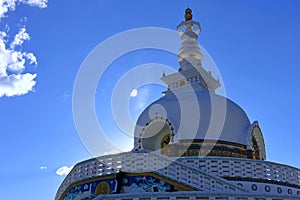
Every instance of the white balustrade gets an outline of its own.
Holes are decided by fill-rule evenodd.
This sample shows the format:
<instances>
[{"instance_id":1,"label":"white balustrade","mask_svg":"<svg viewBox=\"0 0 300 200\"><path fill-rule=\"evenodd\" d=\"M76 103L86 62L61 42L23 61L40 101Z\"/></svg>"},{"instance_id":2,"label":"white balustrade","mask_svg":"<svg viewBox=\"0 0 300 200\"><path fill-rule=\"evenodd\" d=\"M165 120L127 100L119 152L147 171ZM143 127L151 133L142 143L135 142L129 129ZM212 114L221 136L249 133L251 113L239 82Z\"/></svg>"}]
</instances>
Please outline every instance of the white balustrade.
<instances>
[{"instance_id":1,"label":"white balustrade","mask_svg":"<svg viewBox=\"0 0 300 200\"><path fill-rule=\"evenodd\" d=\"M119 154L103 156L78 163L72 170L62 183L54 199L59 200L63 193L73 184L87 179L116 173L120 170L127 172L137 173L148 172L153 172L170 180L174 180L182 184L190 186L196 190L205 191L220 191L229 193L235 191L239 191L240 194L247 191L241 187L231 183L220 177L231 177L252 178L264 180L280 181L280 182L292 184L300 186L300 170L288 166L266 161L258 161L247 159L212 157L188 157L180 158L174 161L165 157L149 153L134 153L128 152Z\"/></svg>"},{"instance_id":2,"label":"white balustrade","mask_svg":"<svg viewBox=\"0 0 300 200\"><path fill-rule=\"evenodd\" d=\"M181 158L181 162L198 169L209 174L218 176L223 177L233 177L252 178L264 180L270 180L275 181L292 184L300 186L300 170L296 168L285 165L280 164L266 161L259 161L255 160L234 158L204 157L184 157L186 158Z\"/></svg>"}]
</instances>

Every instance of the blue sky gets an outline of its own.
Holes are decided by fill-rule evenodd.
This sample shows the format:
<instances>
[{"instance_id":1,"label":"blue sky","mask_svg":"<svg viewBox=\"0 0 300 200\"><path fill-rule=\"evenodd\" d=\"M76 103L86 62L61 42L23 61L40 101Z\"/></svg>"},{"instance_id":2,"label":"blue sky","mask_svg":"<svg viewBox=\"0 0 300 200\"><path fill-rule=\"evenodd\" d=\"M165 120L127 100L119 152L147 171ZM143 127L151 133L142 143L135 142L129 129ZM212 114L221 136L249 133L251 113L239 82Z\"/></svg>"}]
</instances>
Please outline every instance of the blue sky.
<instances>
[{"instance_id":1,"label":"blue sky","mask_svg":"<svg viewBox=\"0 0 300 200\"><path fill-rule=\"evenodd\" d=\"M258 120L266 141L267 160L288 164L300 168L300 162L298 158L299 150L300 111L299 102L300 68L299 51L300 37L300 2L296 0L228 0L162 1L154 0L150 1L126 0L121 1L91 0L87 1L55 0L44 1L40 0L16 0L16 7L10 7L6 13L3 0L0 3L0 22L1 40L6 46L0 48L0 111L1 133L0 148L2 161L0 167L2 199L15 199L48 200L53 199L57 189L64 178L55 172L63 166L69 167L80 161L91 157L80 140L74 124L72 110L72 91L77 72L86 56L101 42L113 35L129 29L141 27L162 27L174 30L179 22L183 20L184 10L188 6L193 9L194 19L201 23L202 31L199 37L199 41L209 53L217 65L225 84L227 97L239 104L247 113L251 121ZM176 56L164 52L152 50L145 50L126 55L115 61L99 83L96 95L96 111L100 121L105 122L105 131L109 132L109 138L116 145L128 150L132 147L130 137L122 135L114 125L111 115L107 114L113 87L118 78L134 67L145 63L156 62L177 68ZM134 120L143 107L160 96L161 86L154 85L140 88L136 97L130 99L130 112ZM7 56L12 59L12 52L21 52L18 62L6 60ZM37 66L33 56L37 58ZM25 63L20 62L24 58Z\"/></svg>"}]
</instances>

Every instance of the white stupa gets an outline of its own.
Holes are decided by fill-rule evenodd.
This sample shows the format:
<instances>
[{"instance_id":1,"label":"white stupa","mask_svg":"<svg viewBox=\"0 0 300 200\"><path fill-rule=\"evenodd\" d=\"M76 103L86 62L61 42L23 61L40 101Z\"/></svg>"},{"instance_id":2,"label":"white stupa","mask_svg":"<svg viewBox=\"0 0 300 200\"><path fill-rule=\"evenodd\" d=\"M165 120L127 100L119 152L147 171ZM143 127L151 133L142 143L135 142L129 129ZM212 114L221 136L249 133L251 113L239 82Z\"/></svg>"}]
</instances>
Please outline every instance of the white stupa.
<instances>
[{"instance_id":1,"label":"white stupa","mask_svg":"<svg viewBox=\"0 0 300 200\"><path fill-rule=\"evenodd\" d=\"M232 101L215 93L221 83L202 67L202 56L197 40L200 30L200 24L192 20L192 9L185 9L185 21L181 22L177 28L182 41L178 56L179 66L178 72L170 75L163 75L162 80L166 83L167 88L162 97L148 106L140 115L136 124L133 150L129 152L93 158L76 164L59 188L54 200L98 200L102 199L113 200L181 200L211 199L246 200L275 200L300 199L300 170L290 166L267 161L263 136L257 121L251 123L244 110Z\"/></svg>"}]
</instances>

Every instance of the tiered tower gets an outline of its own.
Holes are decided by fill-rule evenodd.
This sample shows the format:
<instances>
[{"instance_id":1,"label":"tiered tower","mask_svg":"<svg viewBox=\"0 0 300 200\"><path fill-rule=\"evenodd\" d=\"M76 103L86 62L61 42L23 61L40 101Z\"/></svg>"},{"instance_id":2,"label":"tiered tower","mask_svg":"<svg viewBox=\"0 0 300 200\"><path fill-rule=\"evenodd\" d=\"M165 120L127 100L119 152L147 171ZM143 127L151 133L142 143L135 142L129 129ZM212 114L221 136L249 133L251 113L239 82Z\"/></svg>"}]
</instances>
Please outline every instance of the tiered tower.
<instances>
[{"instance_id":1,"label":"tiered tower","mask_svg":"<svg viewBox=\"0 0 300 200\"><path fill-rule=\"evenodd\" d=\"M166 94L170 92L184 89L186 85L191 85L194 91L206 91L215 92L216 89L220 87L219 81L212 77L211 73L206 71L202 66L202 56L198 42L197 43L198 35L201 30L199 22L192 20L192 10L188 8L185 12L185 21L182 21L177 27L178 32L182 41L181 44L178 55L179 68L178 73L172 74L167 76L163 76L162 79L167 85L168 89L165 93Z\"/></svg>"}]
</instances>

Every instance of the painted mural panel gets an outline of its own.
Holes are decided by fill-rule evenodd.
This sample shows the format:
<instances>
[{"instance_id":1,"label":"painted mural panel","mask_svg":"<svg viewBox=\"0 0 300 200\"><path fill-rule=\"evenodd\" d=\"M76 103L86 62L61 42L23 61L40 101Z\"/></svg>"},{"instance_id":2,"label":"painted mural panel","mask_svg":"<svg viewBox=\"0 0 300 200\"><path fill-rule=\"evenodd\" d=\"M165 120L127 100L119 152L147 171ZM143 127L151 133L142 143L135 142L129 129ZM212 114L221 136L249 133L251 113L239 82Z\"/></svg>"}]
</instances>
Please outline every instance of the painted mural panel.
<instances>
[{"instance_id":1,"label":"painted mural panel","mask_svg":"<svg viewBox=\"0 0 300 200\"><path fill-rule=\"evenodd\" d=\"M109 178L107 179L97 180L86 183L80 184L71 188L63 198L65 200L90 200L97 196L101 194L112 194L116 192L117 184L117 180L114 178ZM174 186L164 181L159 179L152 176L128 176L124 177L122 186L121 193L130 193L153 192L162 192L169 191L173 190Z\"/></svg>"}]
</instances>

